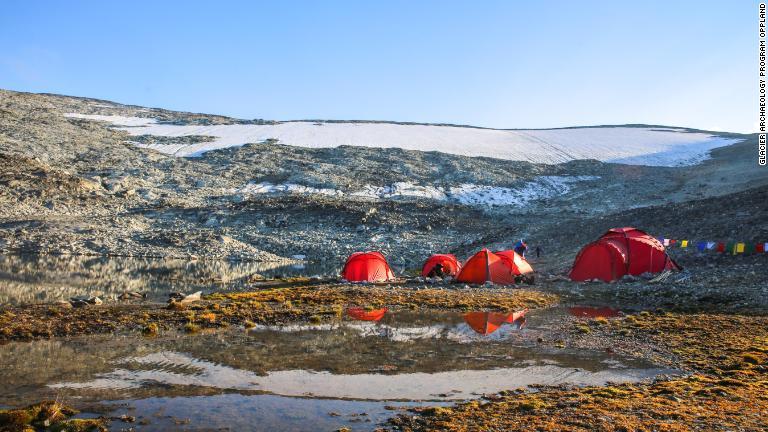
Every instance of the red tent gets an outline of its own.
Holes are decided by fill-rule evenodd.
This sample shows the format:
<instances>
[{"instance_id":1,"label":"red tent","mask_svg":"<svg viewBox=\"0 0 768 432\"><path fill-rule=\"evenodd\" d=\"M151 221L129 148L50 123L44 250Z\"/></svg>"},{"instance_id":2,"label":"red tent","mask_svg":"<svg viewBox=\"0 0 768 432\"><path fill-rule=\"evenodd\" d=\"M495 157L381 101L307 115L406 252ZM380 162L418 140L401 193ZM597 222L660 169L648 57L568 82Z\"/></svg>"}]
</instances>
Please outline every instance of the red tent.
<instances>
[{"instance_id":1,"label":"red tent","mask_svg":"<svg viewBox=\"0 0 768 432\"><path fill-rule=\"evenodd\" d=\"M569 275L572 280L579 281L598 279L608 282L619 279L625 275L638 275L646 272L655 273L667 270L679 270L680 268L667 254L664 247L660 242L643 231L631 227L610 229L600 239L587 245L580 251L575 260Z\"/></svg>"},{"instance_id":2,"label":"red tent","mask_svg":"<svg viewBox=\"0 0 768 432\"><path fill-rule=\"evenodd\" d=\"M347 313L352 319L366 321L380 321L388 310L388 308L384 308L372 310L367 310L363 308L355 307L357 308L348 308Z\"/></svg>"},{"instance_id":3,"label":"red tent","mask_svg":"<svg viewBox=\"0 0 768 432\"><path fill-rule=\"evenodd\" d=\"M494 332L505 323L518 323L521 328L523 324L522 320L529 309L525 309L520 311L512 313L484 312L482 311L468 313L464 315L465 322L476 332L483 335L488 335Z\"/></svg>"},{"instance_id":4,"label":"red tent","mask_svg":"<svg viewBox=\"0 0 768 432\"><path fill-rule=\"evenodd\" d=\"M451 276L455 276L461 268L461 266L455 256L451 254L436 254L429 257L425 262L422 269L422 277L427 277L432 269L438 264L442 264L445 275Z\"/></svg>"},{"instance_id":5,"label":"red tent","mask_svg":"<svg viewBox=\"0 0 768 432\"><path fill-rule=\"evenodd\" d=\"M497 284L507 285L515 283L515 274L514 267L511 266L508 258L503 258L487 249L483 249L471 257L462 265L461 269L456 278L458 282L481 284L490 281Z\"/></svg>"},{"instance_id":6,"label":"red tent","mask_svg":"<svg viewBox=\"0 0 768 432\"><path fill-rule=\"evenodd\" d=\"M507 260L507 264L511 267L514 274L517 275L522 275L526 274L533 273L533 270L529 263L522 256L516 252L512 250L506 250L502 251L493 252L499 256L503 259Z\"/></svg>"},{"instance_id":7,"label":"red tent","mask_svg":"<svg viewBox=\"0 0 768 432\"><path fill-rule=\"evenodd\" d=\"M341 274L342 278L348 281L355 282L361 282L365 281L372 282L381 282L396 279L384 256L379 252L356 252L348 257Z\"/></svg>"}]
</instances>

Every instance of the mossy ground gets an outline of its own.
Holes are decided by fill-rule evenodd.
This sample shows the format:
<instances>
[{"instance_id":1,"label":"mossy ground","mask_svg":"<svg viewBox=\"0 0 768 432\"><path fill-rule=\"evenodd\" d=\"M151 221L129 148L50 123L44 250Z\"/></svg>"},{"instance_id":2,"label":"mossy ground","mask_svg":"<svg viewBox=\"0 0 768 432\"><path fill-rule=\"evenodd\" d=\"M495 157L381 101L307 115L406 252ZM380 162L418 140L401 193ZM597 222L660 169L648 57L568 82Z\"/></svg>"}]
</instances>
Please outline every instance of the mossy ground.
<instances>
[{"instance_id":1,"label":"mossy ground","mask_svg":"<svg viewBox=\"0 0 768 432\"><path fill-rule=\"evenodd\" d=\"M650 350L646 357L688 372L685 377L646 383L579 388L563 387L542 387L534 390L514 390L450 407L422 407L393 418L388 426L400 430L543 430L670 431L695 430L768 430L768 318L757 316L643 312L628 316L608 319L574 320L565 327L562 339L550 341L554 347L588 347L614 350L632 356L632 346ZM333 321L341 318L346 307L436 310L512 310L550 306L558 301L556 296L538 291L517 289L451 289L416 286L299 285L248 292L212 294L193 304L170 307L159 305L98 306L74 309L50 305L27 306L0 310L0 340L23 339L128 331L153 335L165 329L195 331L232 325L248 327L260 324ZM31 424L41 414L24 410L0 411L0 419L13 426L2 430L42 430ZM60 430L99 430L100 424L70 419L58 422Z\"/></svg>"},{"instance_id":2,"label":"mossy ground","mask_svg":"<svg viewBox=\"0 0 768 432\"><path fill-rule=\"evenodd\" d=\"M45 401L22 408L16 409L0 410L0 432L33 432L37 431L58 432L94 432L107 430L105 421L100 419L76 419L70 418L79 412L56 401Z\"/></svg>"},{"instance_id":3,"label":"mossy ground","mask_svg":"<svg viewBox=\"0 0 768 432\"><path fill-rule=\"evenodd\" d=\"M482 289L426 288L422 286L396 285L389 286L323 285L305 286L299 285L246 292L212 294L200 301L186 305L177 303L166 306L161 304L105 305L76 308L58 305L36 305L0 308L0 340L23 340L103 333L139 332L151 336L167 329L194 332L201 329L226 327L232 325L251 327L256 324L268 324L309 321L315 323L340 319L346 307L352 306L400 309L413 309L468 310L485 309L505 311L548 306L557 302L558 296L527 289Z\"/></svg>"},{"instance_id":4,"label":"mossy ground","mask_svg":"<svg viewBox=\"0 0 768 432\"><path fill-rule=\"evenodd\" d=\"M768 318L703 314L690 315L642 313L634 316L573 326L573 338L599 338L607 348L617 341L632 338L654 347L660 355L676 360L678 367L691 373L687 377L642 384L629 384L582 388L546 387L531 391L513 391L450 407L416 409L390 420L390 427L405 431L438 430L461 431L469 430L540 431L574 430L579 431L686 431L691 430L714 431L768 431ZM589 333L580 329L589 325Z\"/></svg>"}]
</instances>

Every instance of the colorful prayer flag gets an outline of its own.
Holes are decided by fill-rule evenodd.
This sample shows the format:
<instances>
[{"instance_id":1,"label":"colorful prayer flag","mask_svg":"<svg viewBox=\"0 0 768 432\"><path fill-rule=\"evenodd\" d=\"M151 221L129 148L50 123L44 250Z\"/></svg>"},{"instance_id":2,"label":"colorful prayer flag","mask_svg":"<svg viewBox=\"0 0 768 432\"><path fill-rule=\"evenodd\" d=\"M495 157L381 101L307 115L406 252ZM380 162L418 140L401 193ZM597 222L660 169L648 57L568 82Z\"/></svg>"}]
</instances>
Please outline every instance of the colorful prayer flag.
<instances>
[{"instance_id":1,"label":"colorful prayer flag","mask_svg":"<svg viewBox=\"0 0 768 432\"><path fill-rule=\"evenodd\" d=\"M700 252L707 250L715 250L720 253L727 253L735 255L739 253L768 253L768 242L757 243L739 242L724 242L699 241L672 239L660 237L658 239L660 243L667 247L673 247L678 244L680 248L694 247Z\"/></svg>"}]
</instances>

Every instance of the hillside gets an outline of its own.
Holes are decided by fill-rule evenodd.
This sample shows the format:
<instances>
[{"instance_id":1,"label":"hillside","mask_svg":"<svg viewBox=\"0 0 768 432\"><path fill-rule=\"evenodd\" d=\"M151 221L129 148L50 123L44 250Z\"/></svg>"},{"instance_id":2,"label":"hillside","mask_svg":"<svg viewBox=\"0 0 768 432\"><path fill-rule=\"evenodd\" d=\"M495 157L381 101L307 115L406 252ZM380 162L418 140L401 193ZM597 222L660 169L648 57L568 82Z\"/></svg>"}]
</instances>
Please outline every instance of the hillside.
<instances>
[{"instance_id":1,"label":"hillside","mask_svg":"<svg viewBox=\"0 0 768 432\"><path fill-rule=\"evenodd\" d=\"M286 262L295 254L336 267L351 250L381 249L400 270L416 267L428 252L467 252L483 244L507 246L522 236L567 254L576 250L586 233L605 231L610 224L634 220L626 212L647 209L650 215L636 221L655 229L653 214L665 212L666 205L723 196L768 184L768 175L753 163L756 136L714 133L661 126L614 126L543 130L497 130L468 127L380 122L285 122L239 119L131 106L91 99L0 91L0 158L6 168L0 176L0 252L103 255L221 258Z\"/></svg>"}]
</instances>

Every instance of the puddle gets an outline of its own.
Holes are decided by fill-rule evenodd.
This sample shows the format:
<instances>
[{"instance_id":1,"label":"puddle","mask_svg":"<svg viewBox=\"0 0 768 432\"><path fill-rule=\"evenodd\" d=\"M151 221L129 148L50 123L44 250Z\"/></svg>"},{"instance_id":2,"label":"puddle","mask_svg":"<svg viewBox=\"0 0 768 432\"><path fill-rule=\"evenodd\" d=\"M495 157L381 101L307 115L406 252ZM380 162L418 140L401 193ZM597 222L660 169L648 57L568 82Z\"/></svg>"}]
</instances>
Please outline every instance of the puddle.
<instances>
[{"instance_id":1,"label":"puddle","mask_svg":"<svg viewBox=\"0 0 768 432\"><path fill-rule=\"evenodd\" d=\"M572 306L568 308L568 313L573 316L580 318L609 318L622 316L623 314L620 310L612 307L604 306Z\"/></svg>"},{"instance_id":2,"label":"puddle","mask_svg":"<svg viewBox=\"0 0 768 432\"><path fill-rule=\"evenodd\" d=\"M345 425L372 430L380 422L394 414L386 406L423 402L440 403L476 398L480 395L537 384L601 385L610 382L636 381L671 372L642 361L607 353L543 348L535 340L548 331L553 320L564 316L566 310L530 311L525 317L488 313L423 313L352 309L341 323L322 325L288 325L194 335L167 334L154 338L128 337L88 337L3 345L0 355L0 405L17 405L50 398L112 405L114 414L144 415L150 424L132 424L137 430L210 429L225 427L236 430L331 430Z\"/></svg>"},{"instance_id":3,"label":"puddle","mask_svg":"<svg viewBox=\"0 0 768 432\"><path fill-rule=\"evenodd\" d=\"M104 296L117 295L126 291L147 293L148 299L166 301L169 293L176 291L192 292L200 290L205 292L242 289L253 276L260 276L265 278L303 276L337 276L340 268L310 263L283 266L267 263L216 261L199 261L110 257L59 256L46 255L0 255L0 304L17 304L51 302L68 299L75 296L92 295Z\"/></svg>"},{"instance_id":4,"label":"puddle","mask_svg":"<svg viewBox=\"0 0 768 432\"><path fill-rule=\"evenodd\" d=\"M378 402L323 399L292 398L270 395L219 394L214 396L192 397L153 398L119 402L131 407L133 412L144 413L143 417L136 416L138 421L150 421L147 425L132 424L135 430L148 431L189 430L207 430L256 431L272 432L277 431L334 431L343 427L349 427L356 431L370 431L397 413L391 408L412 406L416 405L396 402L384 404Z\"/></svg>"}]
</instances>

